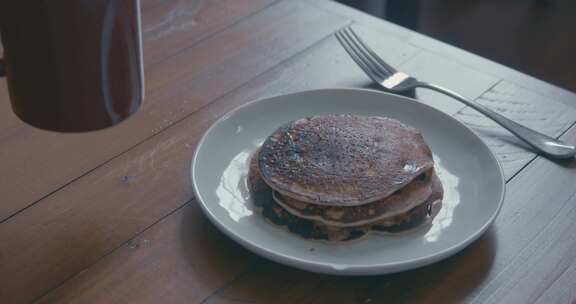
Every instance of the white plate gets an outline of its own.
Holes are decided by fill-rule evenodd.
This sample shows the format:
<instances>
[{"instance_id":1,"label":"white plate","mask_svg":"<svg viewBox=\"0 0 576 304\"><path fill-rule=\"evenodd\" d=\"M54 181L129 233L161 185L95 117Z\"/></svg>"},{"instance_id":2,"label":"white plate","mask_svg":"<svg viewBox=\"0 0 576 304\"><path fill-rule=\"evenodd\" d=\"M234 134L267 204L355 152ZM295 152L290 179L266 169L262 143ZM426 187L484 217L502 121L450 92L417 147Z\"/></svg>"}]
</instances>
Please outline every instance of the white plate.
<instances>
[{"instance_id":1,"label":"white plate","mask_svg":"<svg viewBox=\"0 0 576 304\"><path fill-rule=\"evenodd\" d=\"M357 275L390 273L419 267L441 260L459 251L476 239L488 228L500 210L504 196L505 184L500 166L488 147L468 128L450 116L412 99L370 90L354 89L328 89L303 92L267 98L250 103L229 113L217 121L207 132L199 143L192 162L192 179L197 201L211 221L228 236L253 252L275 261L306 270L323 273ZM249 157L268 135L281 125L291 120L313 115L344 113L392 117L415 127L420 130L433 152L440 178L445 189L442 211L434 220L431 228L396 236L372 234L365 238L346 244L334 244L303 239L267 222L254 210L246 181Z\"/></svg>"}]
</instances>

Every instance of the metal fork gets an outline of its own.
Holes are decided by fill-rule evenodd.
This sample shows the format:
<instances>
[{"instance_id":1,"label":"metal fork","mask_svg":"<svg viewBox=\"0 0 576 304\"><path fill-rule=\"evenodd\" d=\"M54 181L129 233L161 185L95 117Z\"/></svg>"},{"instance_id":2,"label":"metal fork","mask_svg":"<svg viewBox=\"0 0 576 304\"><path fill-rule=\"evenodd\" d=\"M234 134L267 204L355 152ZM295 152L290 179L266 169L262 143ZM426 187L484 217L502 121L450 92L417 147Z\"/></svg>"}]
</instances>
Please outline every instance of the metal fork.
<instances>
[{"instance_id":1,"label":"metal fork","mask_svg":"<svg viewBox=\"0 0 576 304\"><path fill-rule=\"evenodd\" d=\"M535 131L517 123L503 116L476 102L469 100L455 92L431 83L423 82L402 72L400 72L385 62L352 30L349 26L338 31L335 35L339 42L350 56L369 77L383 88L388 91L395 93L410 90L416 88L427 88L447 95L467 105L488 117L521 139L542 154L551 158L560 159L572 158L576 153L576 148L561 141Z\"/></svg>"}]
</instances>

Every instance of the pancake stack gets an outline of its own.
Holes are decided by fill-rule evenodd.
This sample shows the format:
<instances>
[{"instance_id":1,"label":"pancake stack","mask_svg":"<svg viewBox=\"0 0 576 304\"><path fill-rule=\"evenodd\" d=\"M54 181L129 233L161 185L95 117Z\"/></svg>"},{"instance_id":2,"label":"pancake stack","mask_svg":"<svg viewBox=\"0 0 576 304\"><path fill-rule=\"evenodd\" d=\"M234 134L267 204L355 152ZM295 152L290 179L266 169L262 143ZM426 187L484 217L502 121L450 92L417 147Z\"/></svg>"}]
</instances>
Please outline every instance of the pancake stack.
<instances>
[{"instance_id":1,"label":"pancake stack","mask_svg":"<svg viewBox=\"0 0 576 304\"><path fill-rule=\"evenodd\" d=\"M360 238L372 231L396 233L414 229L430 222L440 208L443 195L442 186L434 171L434 165L431 151L418 131L390 118L349 115L328 115L310 117L290 122L282 126L270 135L251 159L249 181L255 204L261 209L263 216L274 224L285 226L288 230L305 238L333 241L347 241Z\"/></svg>"}]
</instances>

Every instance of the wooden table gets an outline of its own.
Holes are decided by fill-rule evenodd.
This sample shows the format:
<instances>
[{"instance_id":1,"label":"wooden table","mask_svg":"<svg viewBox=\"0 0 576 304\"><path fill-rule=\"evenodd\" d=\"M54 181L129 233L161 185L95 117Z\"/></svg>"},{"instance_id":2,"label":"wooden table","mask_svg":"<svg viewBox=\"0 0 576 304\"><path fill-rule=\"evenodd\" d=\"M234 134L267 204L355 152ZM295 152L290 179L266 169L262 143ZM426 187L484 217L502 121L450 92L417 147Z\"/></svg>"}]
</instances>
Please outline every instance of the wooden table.
<instances>
[{"instance_id":1,"label":"wooden table","mask_svg":"<svg viewBox=\"0 0 576 304\"><path fill-rule=\"evenodd\" d=\"M530 153L510 134L462 104L434 92L416 91L418 98L473 127L498 156L508 180L506 202L493 227L482 238L457 255L432 266L393 275L370 277L336 277L309 273L282 266L253 255L218 232L202 214L192 194L189 172L191 156L200 136L217 117L254 98L315 88L370 86L370 81L346 54L331 34L350 23L381 55L402 70L446 86L531 127L572 143L576 142L576 95L479 57L335 3L322 0L220 0L216 1L142 0L147 95L144 107L125 123L103 131L84 134L57 134L34 129L16 120L9 107L5 80L0 84L0 303L204 303L445 303L461 301L511 303L574 303L576 296L576 161L554 162Z\"/></svg>"}]
</instances>

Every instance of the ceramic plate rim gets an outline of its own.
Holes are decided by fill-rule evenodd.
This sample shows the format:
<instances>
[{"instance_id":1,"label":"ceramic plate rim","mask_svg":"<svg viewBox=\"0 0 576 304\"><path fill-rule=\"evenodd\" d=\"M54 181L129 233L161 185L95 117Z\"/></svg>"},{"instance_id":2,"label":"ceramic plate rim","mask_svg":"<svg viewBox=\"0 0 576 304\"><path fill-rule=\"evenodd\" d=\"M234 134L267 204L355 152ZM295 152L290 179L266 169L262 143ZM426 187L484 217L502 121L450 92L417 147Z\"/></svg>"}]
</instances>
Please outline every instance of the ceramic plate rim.
<instances>
[{"instance_id":1,"label":"ceramic plate rim","mask_svg":"<svg viewBox=\"0 0 576 304\"><path fill-rule=\"evenodd\" d=\"M359 88L324 88L271 95L251 100L227 112L211 124L198 142L191 161L191 177L195 198L203 211L214 225L222 232L242 246L257 254L268 258L274 261L308 271L344 275L373 275L391 273L416 268L434 263L450 256L458 252L480 237L492 224L502 209L506 191L506 181L501 164L487 145L472 129L453 117L433 107L415 99L404 96L371 89ZM240 236L219 221L217 216L212 213L201 194L195 178L196 165L198 161L198 155L202 148L206 139L211 133L214 128L239 111L247 107L272 99L280 97L296 96L302 94L329 92L337 92L339 91L353 91L359 93L375 93L394 98L403 99L407 102L415 103L432 111L437 112L445 119L451 120L463 128L481 144L498 170L499 182L501 190L496 210L483 225L460 242L432 254L400 262L393 262L368 265L343 265L336 268L332 263L313 262L262 247L251 240ZM314 269L319 266L324 270Z\"/></svg>"}]
</instances>

